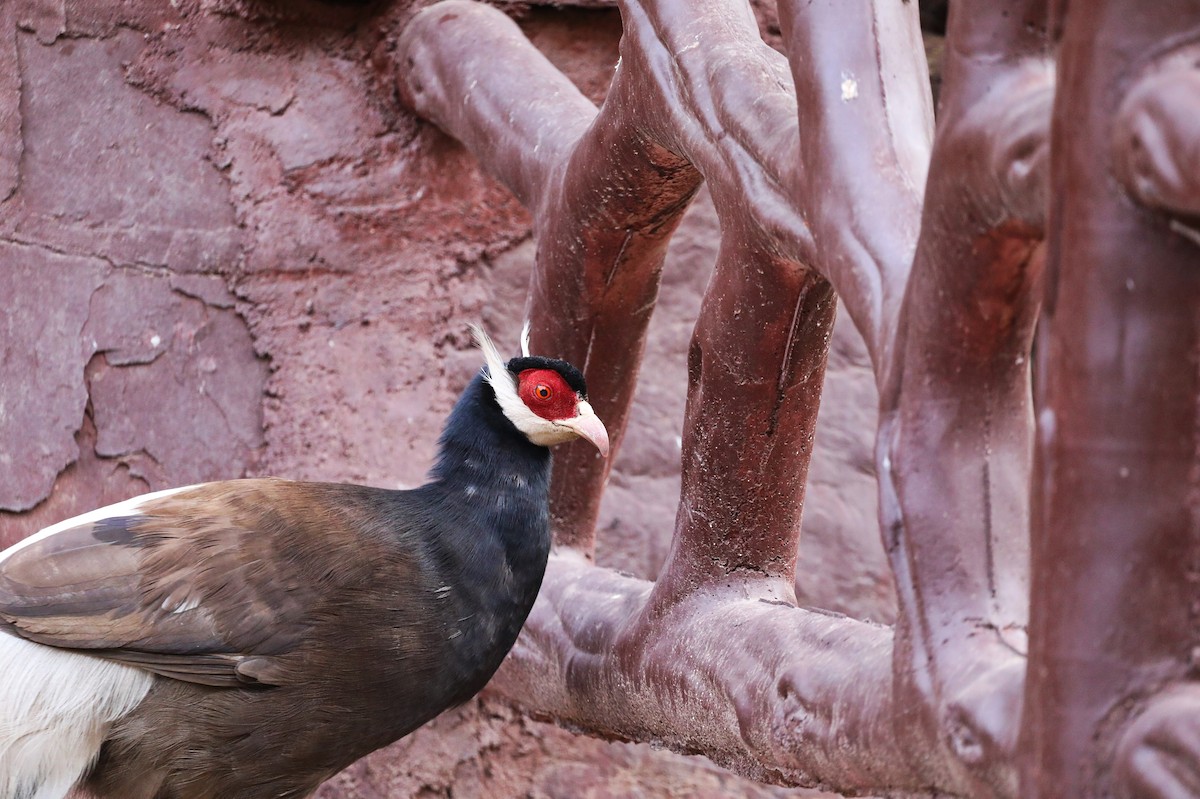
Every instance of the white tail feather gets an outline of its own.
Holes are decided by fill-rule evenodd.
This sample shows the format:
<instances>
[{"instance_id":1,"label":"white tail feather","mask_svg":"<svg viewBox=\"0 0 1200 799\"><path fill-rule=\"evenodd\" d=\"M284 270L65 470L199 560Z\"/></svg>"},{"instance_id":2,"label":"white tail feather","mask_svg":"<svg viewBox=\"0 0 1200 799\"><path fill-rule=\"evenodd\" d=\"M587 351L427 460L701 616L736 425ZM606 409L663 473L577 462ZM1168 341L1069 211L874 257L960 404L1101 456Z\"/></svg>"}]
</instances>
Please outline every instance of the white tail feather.
<instances>
[{"instance_id":1,"label":"white tail feather","mask_svg":"<svg viewBox=\"0 0 1200 799\"><path fill-rule=\"evenodd\" d=\"M5 633L0 633L0 799L59 799L67 794L96 758L108 727L142 702L154 678L147 672L96 658L30 642Z\"/></svg>"}]
</instances>

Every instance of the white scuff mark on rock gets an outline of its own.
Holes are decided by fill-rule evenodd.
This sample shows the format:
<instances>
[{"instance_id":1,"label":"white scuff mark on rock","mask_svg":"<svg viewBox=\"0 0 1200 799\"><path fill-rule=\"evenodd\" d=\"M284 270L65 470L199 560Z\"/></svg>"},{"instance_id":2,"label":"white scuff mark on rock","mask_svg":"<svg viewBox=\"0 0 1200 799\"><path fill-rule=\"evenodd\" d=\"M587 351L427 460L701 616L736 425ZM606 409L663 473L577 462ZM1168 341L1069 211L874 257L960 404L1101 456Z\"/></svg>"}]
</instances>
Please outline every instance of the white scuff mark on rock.
<instances>
[{"instance_id":1,"label":"white scuff mark on rock","mask_svg":"<svg viewBox=\"0 0 1200 799\"><path fill-rule=\"evenodd\" d=\"M1177 219L1171 219L1169 223L1170 229L1186 238L1194 244L1200 245L1200 231L1192 227Z\"/></svg>"},{"instance_id":2,"label":"white scuff mark on rock","mask_svg":"<svg viewBox=\"0 0 1200 799\"><path fill-rule=\"evenodd\" d=\"M858 88L857 81L852 73L848 71L843 71L841 75L841 98L844 103L858 98Z\"/></svg>"}]
</instances>

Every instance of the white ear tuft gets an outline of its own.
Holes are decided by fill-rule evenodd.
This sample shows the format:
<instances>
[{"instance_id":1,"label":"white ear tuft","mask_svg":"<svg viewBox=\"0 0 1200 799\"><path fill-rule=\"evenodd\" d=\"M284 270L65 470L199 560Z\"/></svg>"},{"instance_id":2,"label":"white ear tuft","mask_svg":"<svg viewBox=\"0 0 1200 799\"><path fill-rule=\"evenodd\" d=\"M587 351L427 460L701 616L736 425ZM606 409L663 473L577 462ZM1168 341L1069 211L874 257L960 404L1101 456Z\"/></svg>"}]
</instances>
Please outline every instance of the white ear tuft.
<instances>
[{"instance_id":1,"label":"white ear tuft","mask_svg":"<svg viewBox=\"0 0 1200 799\"><path fill-rule=\"evenodd\" d=\"M494 343L483 329L474 323L469 326L476 343L484 354L489 373L488 378L490 382L508 374L504 359L500 354Z\"/></svg>"},{"instance_id":2,"label":"white ear tuft","mask_svg":"<svg viewBox=\"0 0 1200 799\"><path fill-rule=\"evenodd\" d=\"M515 414L530 413L517 394L517 380L508 370L504 359L491 339L481 327L471 324L470 329L485 358L487 370L486 380L492 387L498 403L504 412L511 418Z\"/></svg>"},{"instance_id":3,"label":"white ear tuft","mask_svg":"<svg viewBox=\"0 0 1200 799\"><path fill-rule=\"evenodd\" d=\"M523 357L530 357L530 333L531 323L529 319L526 319L523 326L520 339L521 351Z\"/></svg>"}]
</instances>

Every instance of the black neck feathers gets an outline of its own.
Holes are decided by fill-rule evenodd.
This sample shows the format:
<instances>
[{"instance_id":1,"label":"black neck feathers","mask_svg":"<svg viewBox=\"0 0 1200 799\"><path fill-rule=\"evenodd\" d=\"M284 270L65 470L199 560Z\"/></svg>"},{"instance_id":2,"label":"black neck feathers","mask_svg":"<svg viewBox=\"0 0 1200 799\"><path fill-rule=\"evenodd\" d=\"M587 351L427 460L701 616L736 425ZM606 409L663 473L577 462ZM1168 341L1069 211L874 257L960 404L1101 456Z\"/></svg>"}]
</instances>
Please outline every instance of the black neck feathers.
<instances>
[{"instance_id":1,"label":"black neck feathers","mask_svg":"<svg viewBox=\"0 0 1200 799\"><path fill-rule=\"evenodd\" d=\"M490 474L498 475L514 469L536 471L549 470L550 449L531 443L504 414L495 399L494 391L480 371L466 388L448 418L439 441L439 453L430 477L437 482L449 484Z\"/></svg>"},{"instance_id":2,"label":"black neck feathers","mask_svg":"<svg viewBox=\"0 0 1200 799\"><path fill-rule=\"evenodd\" d=\"M445 544L476 555L480 562L467 565L471 570L494 568L484 550L498 544L514 574L526 570L536 570L539 583L550 543L548 505L551 459L550 449L531 443L506 416L496 402L493 390L481 373L470 382L448 419L440 441L440 451L431 475L433 481L426 488L438 509L445 534Z\"/></svg>"},{"instance_id":3,"label":"black neck feathers","mask_svg":"<svg viewBox=\"0 0 1200 799\"><path fill-rule=\"evenodd\" d=\"M431 483L420 489L440 534L427 542L434 572L444 575L444 584L457 586L453 595L445 599L456 621L447 635L457 656L444 668L457 675L464 692L455 701L466 699L487 681L516 639L538 593L551 545L548 504L551 458L549 448L532 444L508 419L497 404L492 387L478 374L466 389L446 422Z\"/></svg>"}]
</instances>

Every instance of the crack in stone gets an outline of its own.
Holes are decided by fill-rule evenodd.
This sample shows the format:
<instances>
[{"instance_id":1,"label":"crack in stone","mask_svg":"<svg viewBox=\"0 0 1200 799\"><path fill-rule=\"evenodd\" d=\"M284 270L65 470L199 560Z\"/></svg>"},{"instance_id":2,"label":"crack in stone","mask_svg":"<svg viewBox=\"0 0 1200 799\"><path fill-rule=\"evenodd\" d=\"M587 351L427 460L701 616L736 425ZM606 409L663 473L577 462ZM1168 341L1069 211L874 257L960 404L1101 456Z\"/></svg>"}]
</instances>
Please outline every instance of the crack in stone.
<instances>
[{"instance_id":1,"label":"crack in stone","mask_svg":"<svg viewBox=\"0 0 1200 799\"><path fill-rule=\"evenodd\" d=\"M135 272L155 276L162 276L172 271L165 265L157 265L144 262L118 262L108 255L96 252L77 251L45 242L22 237L20 233L14 231L0 237L0 244L37 249L64 257L73 258L89 258L101 261L108 265L111 269Z\"/></svg>"},{"instance_id":2,"label":"crack in stone","mask_svg":"<svg viewBox=\"0 0 1200 799\"><path fill-rule=\"evenodd\" d=\"M14 112L16 120L14 142L16 153L12 161L13 169L11 184L0 197L0 203L6 202L18 193L20 188L25 154L24 137L25 102L24 69L17 41L17 28L12 16L14 12L12 4L6 4L6 10L0 10L0 33L11 30L11 35L6 35L5 40L10 50L10 57L13 64L12 78L15 82L15 95Z\"/></svg>"}]
</instances>

